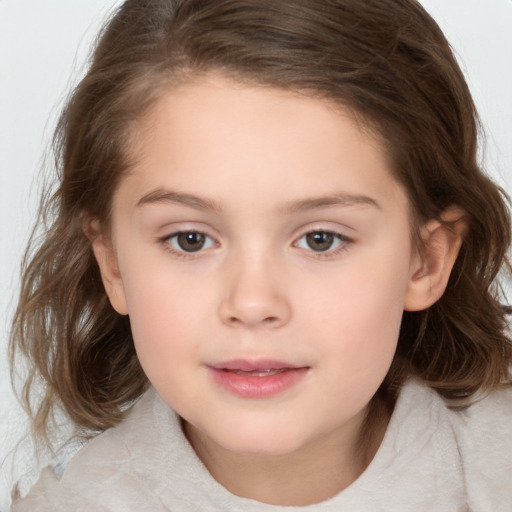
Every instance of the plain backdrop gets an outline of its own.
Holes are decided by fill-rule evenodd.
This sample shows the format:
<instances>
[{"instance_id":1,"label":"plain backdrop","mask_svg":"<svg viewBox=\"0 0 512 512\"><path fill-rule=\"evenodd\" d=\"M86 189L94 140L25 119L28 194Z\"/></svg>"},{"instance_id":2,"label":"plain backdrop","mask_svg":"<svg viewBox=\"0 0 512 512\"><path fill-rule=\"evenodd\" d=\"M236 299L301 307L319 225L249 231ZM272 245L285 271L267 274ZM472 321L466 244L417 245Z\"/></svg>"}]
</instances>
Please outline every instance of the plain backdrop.
<instances>
[{"instance_id":1,"label":"plain backdrop","mask_svg":"<svg viewBox=\"0 0 512 512\"><path fill-rule=\"evenodd\" d=\"M102 20L121 1L107 0L0 0L0 341L0 510L7 510L11 473L9 455L25 427L10 387L6 355L8 330L19 286L18 272L22 254L31 227L36 220L38 193L36 177L54 128L56 117L70 88L77 82L84 70L91 43ZM442 27L453 46L468 80L487 133L486 147L480 150L487 169L503 187L512 190L512 0L421 0Z\"/></svg>"}]
</instances>

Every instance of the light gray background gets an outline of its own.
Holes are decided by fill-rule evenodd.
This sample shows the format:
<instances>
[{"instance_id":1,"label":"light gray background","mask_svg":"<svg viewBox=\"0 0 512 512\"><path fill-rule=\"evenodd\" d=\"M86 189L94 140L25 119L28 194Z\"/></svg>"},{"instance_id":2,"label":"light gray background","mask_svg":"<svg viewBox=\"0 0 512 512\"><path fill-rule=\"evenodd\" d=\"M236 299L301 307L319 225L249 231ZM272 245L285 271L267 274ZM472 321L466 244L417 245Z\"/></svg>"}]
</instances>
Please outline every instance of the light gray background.
<instances>
[{"instance_id":1,"label":"light gray background","mask_svg":"<svg viewBox=\"0 0 512 512\"><path fill-rule=\"evenodd\" d=\"M10 387L6 357L7 334L18 288L18 270L24 246L35 217L38 193L35 179L54 127L56 117L69 88L81 77L92 40L102 19L120 0L0 0L0 291L0 435L0 510L7 510L9 485L12 471L8 456L24 427ZM421 0L442 27L455 49L468 80L487 132L487 145L482 154L489 172L508 190L512 187L512 0Z\"/></svg>"}]
</instances>

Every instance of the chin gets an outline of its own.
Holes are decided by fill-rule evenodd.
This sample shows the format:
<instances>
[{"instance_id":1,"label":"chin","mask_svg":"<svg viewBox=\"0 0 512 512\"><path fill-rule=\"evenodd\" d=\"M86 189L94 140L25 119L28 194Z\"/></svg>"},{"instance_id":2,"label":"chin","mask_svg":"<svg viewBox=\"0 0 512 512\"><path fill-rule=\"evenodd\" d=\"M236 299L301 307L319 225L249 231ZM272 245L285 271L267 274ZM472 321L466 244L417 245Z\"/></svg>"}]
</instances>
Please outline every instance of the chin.
<instances>
[{"instance_id":1,"label":"chin","mask_svg":"<svg viewBox=\"0 0 512 512\"><path fill-rule=\"evenodd\" d=\"M297 438L289 429L285 429L281 432L277 431L271 432L266 432L262 429L254 429L254 431L236 432L230 432L230 436L223 433L222 438L215 440L218 444L228 451L242 455L257 456L281 456L295 451L299 449L308 442L304 439Z\"/></svg>"}]
</instances>

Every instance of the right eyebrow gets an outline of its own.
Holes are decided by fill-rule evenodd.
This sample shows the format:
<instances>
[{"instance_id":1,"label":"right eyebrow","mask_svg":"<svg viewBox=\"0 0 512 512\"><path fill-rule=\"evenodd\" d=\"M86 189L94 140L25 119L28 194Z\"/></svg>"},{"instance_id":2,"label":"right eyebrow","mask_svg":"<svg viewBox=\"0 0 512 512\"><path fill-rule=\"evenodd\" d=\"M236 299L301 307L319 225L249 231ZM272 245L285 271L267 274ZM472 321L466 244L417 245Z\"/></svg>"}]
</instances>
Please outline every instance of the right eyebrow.
<instances>
[{"instance_id":1,"label":"right eyebrow","mask_svg":"<svg viewBox=\"0 0 512 512\"><path fill-rule=\"evenodd\" d=\"M190 194L173 191L160 188L158 188L141 197L137 202L136 206L138 207L149 204L168 203L187 206L195 209L212 211L216 212L220 212L221 208L215 201Z\"/></svg>"},{"instance_id":2,"label":"right eyebrow","mask_svg":"<svg viewBox=\"0 0 512 512\"><path fill-rule=\"evenodd\" d=\"M337 206L343 207L357 205L365 205L374 207L379 210L382 209L381 205L374 199L368 196L351 194L342 192L329 195L304 199L286 204L284 208L285 211L296 212L323 208Z\"/></svg>"}]
</instances>

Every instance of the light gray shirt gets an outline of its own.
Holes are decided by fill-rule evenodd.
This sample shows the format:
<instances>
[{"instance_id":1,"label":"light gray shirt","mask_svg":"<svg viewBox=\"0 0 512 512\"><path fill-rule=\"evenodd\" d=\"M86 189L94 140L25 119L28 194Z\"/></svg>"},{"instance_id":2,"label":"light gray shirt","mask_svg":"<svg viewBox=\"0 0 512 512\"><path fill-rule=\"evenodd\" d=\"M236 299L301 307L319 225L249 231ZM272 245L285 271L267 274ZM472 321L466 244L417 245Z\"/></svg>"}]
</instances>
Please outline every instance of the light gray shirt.
<instances>
[{"instance_id":1,"label":"light gray shirt","mask_svg":"<svg viewBox=\"0 0 512 512\"><path fill-rule=\"evenodd\" d=\"M60 480L51 468L46 468L26 499L13 505L13 512L99 512L163 511L184 512L202 511L277 512L309 511L328 512L404 512L512 512L512 389L493 393L463 411L451 411L437 394L412 379L402 389L383 441L374 459L365 471L354 483L334 497L319 504L302 507L272 506L233 495L212 478L183 435L178 417L152 389L136 404L122 423L93 439L72 458Z\"/></svg>"}]
</instances>

